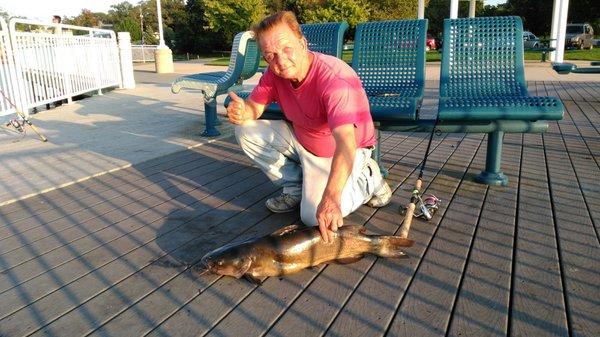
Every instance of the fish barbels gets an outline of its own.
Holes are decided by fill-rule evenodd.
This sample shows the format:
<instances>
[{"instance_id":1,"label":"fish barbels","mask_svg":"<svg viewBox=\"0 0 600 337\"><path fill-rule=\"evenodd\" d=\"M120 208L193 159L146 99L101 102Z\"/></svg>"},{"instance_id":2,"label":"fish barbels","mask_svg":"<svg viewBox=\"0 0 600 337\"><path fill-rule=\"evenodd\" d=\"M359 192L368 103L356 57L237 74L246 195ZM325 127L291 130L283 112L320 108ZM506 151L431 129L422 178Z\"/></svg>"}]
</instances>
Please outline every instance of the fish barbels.
<instances>
[{"instance_id":1,"label":"fish barbels","mask_svg":"<svg viewBox=\"0 0 600 337\"><path fill-rule=\"evenodd\" d=\"M224 246L206 254L201 261L207 271L217 274L232 276L239 278L245 276L253 280L263 277L288 275L309 267L316 266L325 263L349 263L357 261L363 258L364 254L372 254L383 257L405 257L402 248L412 246L413 242L408 239L396 236L366 235L362 226L343 226L334 233L334 241L326 244L322 239L318 227L306 227L292 224L266 236Z\"/></svg>"}]
</instances>

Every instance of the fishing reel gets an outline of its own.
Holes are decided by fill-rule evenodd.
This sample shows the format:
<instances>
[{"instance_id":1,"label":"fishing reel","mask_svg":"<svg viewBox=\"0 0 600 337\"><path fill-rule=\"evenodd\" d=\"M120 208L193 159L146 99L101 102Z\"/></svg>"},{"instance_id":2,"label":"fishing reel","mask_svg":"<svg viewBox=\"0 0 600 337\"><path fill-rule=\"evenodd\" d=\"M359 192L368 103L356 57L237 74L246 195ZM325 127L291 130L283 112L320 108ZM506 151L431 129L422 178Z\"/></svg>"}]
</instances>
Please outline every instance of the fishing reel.
<instances>
[{"instance_id":1,"label":"fishing reel","mask_svg":"<svg viewBox=\"0 0 600 337\"><path fill-rule=\"evenodd\" d=\"M439 203L442 201L434 195L428 195L423 198L419 195L417 195L418 202L417 202L413 216L416 218L422 218L428 221L432 219L433 216L439 208ZM407 210L406 206L401 205L399 211L401 215L405 215Z\"/></svg>"},{"instance_id":2,"label":"fishing reel","mask_svg":"<svg viewBox=\"0 0 600 337\"><path fill-rule=\"evenodd\" d=\"M25 131L24 127L24 123L15 118L13 118L6 122L5 126L8 127L13 127L16 131L20 133L24 133Z\"/></svg>"}]
</instances>

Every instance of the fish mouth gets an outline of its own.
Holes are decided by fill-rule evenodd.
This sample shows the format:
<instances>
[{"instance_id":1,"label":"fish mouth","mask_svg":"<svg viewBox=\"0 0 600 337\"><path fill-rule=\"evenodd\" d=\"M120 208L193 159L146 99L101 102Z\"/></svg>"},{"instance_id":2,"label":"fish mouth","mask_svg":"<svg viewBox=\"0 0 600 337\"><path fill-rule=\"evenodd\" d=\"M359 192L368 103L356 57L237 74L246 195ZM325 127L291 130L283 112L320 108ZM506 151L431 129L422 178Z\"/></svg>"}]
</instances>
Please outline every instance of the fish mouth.
<instances>
[{"instance_id":1,"label":"fish mouth","mask_svg":"<svg viewBox=\"0 0 600 337\"><path fill-rule=\"evenodd\" d=\"M198 264L197 263L196 271L200 272L200 276L201 275L205 274L209 272L214 272L215 267L215 263L209 259L205 258L202 258Z\"/></svg>"}]
</instances>

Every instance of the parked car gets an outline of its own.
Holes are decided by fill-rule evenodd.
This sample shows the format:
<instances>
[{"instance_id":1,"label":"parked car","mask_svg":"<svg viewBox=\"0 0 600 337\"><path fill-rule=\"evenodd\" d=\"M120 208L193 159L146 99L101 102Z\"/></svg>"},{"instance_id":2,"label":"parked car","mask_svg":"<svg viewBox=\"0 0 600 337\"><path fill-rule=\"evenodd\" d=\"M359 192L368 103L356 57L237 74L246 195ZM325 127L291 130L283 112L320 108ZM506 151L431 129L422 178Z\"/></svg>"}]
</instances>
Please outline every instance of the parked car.
<instances>
[{"instance_id":1,"label":"parked car","mask_svg":"<svg viewBox=\"0 0 600 337\"><path fill-rule=\"evenodd\" d=\"M593 29L590 24L586 23L573 23L567 25L566 31L565 46L570 47L581 49L587 48L588 49L592 49L594 44L594 33Z\"/></svg>"},{"instance_id":2,"label":"parked car","mask_svg":"<svg viewBox=\"0 0 600 337\"><path fill-rule=\"evenodd\" d=\"M426 43L426 51L432 50L436 50L437 49L436 42L435 38L431 34L427 34Z\"/></svg>"},{"instance_id":3,"label":"parked car","mask_svg":"<svg viewBox=\"0 0 600 337\"><path fill-rule=\"evenodd\" d=\"M540 47L540 39L537 37L532 33L528 31L524 31L523 34L524 49L535 49Z\"/></svg>"}]
</instances>

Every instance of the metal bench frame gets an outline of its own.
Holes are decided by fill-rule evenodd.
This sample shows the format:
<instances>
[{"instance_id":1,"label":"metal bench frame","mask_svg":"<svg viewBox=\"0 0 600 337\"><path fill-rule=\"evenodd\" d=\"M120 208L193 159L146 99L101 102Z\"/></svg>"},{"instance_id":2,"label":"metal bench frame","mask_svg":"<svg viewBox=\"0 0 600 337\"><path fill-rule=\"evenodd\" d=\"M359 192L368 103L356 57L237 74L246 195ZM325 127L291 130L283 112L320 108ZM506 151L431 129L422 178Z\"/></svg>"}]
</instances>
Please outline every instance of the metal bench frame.
<instances>
[{"instance_id":1,"label":"metal bench frame","mask_svg":"<svg viewBox=\"0 0 600 337\"><path fill-rule=\"evenodd\" d=\"M201 135L207 137L212 137L221 135L215 126L219 124L217 116L216 101L216 97L227 92L233 85L241 85L244 80L253 76L257 71L260 59L260 52L256 41L251 31L245 31L237 34L234 39L231 54L229 65L227 71L200 73L178 77L173 83L171 88L173 93L177 93L183 88L200 90L203 94L205 118L205 129Z\"/></svg>"}]
</instances>

